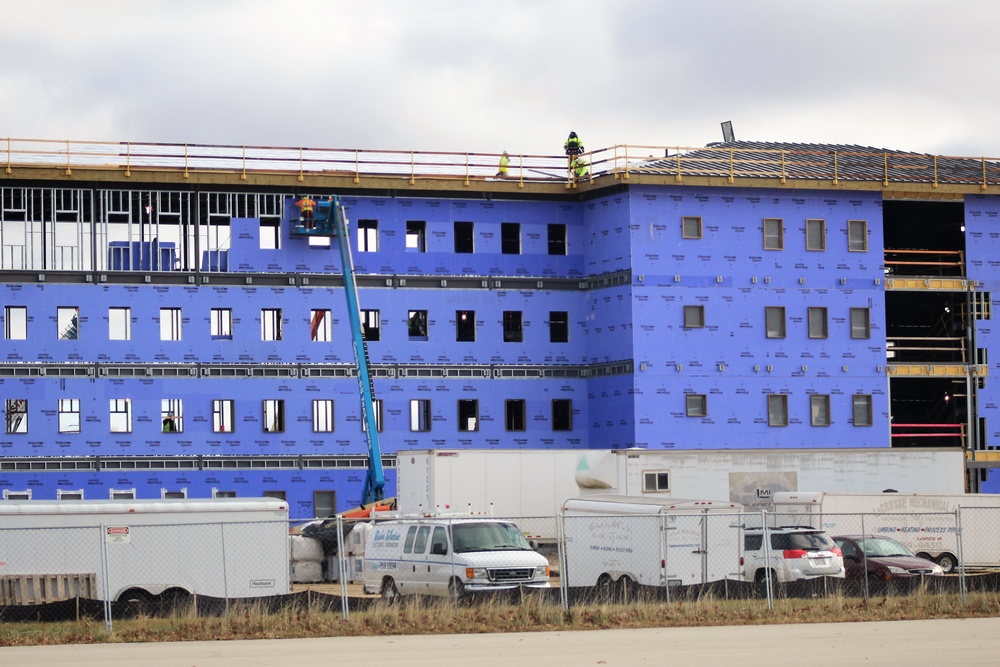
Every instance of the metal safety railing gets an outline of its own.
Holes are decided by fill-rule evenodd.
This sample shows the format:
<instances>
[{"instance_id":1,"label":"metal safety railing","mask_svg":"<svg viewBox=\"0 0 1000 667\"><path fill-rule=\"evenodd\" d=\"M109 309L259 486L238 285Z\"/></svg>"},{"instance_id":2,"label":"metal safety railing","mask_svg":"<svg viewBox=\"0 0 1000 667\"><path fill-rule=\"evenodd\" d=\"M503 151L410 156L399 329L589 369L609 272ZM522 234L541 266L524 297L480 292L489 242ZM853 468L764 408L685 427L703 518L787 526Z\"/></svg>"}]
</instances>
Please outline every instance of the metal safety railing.
<instances>
[{"instance_id":1,"label":"metal safety railing","mask_svg":"<svg viewBox=\"0 0 1000 667\"><path fill-rule=\"evenodd\" d=\"M249 174L291 174L301 181L316 175L339 175L352 178L355 183L369 177L399 177L414 185L419 180L455 180L469 186L473 181L506 181L522 185L529 182L566 182L569 175L565 155L511 154L506 175L499 173L500 153L416 151L131 142L113 142L0 138L5 174L12 175L19 167L57 167L70 176L77 170L118 170L128 178L135 172L173 172L185 178L196 172L226 172L245 180ZM844 182L879 182L883 185L923 183L928 185L955 184L983 190L1000 184L1000 158L944 156L837 147L774 148L723 146L694 147L623 144L584 153L592 178L607 175L626 180L635 175L663 176L682 183L686 178L721 178L732 184L737 179L775 179L781 184L796 180L826 181L834 185Z\"/></svg>"}]
</instances>

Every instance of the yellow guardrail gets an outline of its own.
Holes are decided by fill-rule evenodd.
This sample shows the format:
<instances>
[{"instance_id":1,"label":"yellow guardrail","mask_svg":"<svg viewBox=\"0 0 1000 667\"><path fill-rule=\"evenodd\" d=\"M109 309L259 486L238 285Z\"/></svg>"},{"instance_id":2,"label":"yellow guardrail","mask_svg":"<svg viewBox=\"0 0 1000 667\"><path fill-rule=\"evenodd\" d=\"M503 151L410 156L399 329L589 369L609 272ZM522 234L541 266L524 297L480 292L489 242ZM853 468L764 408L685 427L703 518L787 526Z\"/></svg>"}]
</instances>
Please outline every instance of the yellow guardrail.
<instances>
[{"instance_id":1,"label":"yellow guardrail","mask_svg":"<svg viewBox=\"0 0 1000 667\"><path fill-rule=\"evenodd\" d=\"M461 180L466 186L476 179L515 182L565 182L569 177L565 155L511 154L507 176L499 175L500 153L448 152L291 147L51 140L8 138L0 140L5 156L5 172L12 175L18 167L57 167L72 175L74 170L114 169L130 177L134 171L175 172L186 178L193 172L226 171L245 179L249 173L295 174L300 182L312 175L342 175L354 178L396 176L414 183L418 180L439 179ZM721 178L732 184L736 179L815 180L837 185L843 181L876 181L887 187L891 184L924 183L936 187L942 183L976 186L983 190L1000 184L1000 158L941 156L868 150L752 148L718 146L694 147L621 144L583 154L593 177L611 175L620 180L639 174L666 177L678 182L695 177Z\"/></svg>"}]
</instances>

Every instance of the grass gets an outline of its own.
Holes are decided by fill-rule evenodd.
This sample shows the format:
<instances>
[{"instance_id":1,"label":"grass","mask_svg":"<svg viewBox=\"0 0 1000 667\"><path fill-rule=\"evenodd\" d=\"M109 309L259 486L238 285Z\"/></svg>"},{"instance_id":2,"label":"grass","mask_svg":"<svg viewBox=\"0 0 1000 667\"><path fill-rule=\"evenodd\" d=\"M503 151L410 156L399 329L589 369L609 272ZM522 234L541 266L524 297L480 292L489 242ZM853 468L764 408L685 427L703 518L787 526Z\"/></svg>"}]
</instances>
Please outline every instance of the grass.
<instances>
[{"instance_id":1,"label":"grass","mask_svg":"<svg viewBox=\"0 0 1000 667\"><path fill-rule=\"evenodd\" d=\"M412 598L390 605L379 603L365 611L352 613L346 622L339 613L303 610L268 613L254 604L234 606L228 618L199 618L185 612L165 618L144 617L115 621L113 633L108 634L102 621L89 620L61 623L0 623L0 646L119 642L181 641L348 636L368 636L573 630L831 622L850 622L981 617L1000 616L1000 595L993 593L968 594L964 605L957 595L917 594L868 600L837 596L813 599L777 599L771 611L763 600L722 600L707 596L689 601L581 605L567 610L535 597L518 604L493 601L455 606L450 600Z\"/></svg>"}]
</instances>

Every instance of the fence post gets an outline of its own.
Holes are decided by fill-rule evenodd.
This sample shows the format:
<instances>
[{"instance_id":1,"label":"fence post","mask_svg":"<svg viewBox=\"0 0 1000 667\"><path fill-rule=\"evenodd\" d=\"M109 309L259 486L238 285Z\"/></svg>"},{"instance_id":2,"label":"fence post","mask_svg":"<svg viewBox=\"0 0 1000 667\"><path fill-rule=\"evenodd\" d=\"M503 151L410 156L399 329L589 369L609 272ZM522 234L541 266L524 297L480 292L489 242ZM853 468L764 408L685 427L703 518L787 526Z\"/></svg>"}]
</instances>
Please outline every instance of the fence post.
<instances>
[{"instance_id":1,"label":"fence post","mask_svg":"<svg viewBox=\"0 0 1000 667\"><path fill-rule=\"evenodd\" d=\"M228 588L228 574L226 554L225 527L225 523L220 523L220 531L223 575L223 588L225 599L225 616L228 621L230 615L230 602Z\"/></svg>"},{"instance_id":2,"label":"fence post","mask_svg":"<svg viewBox=\"0 0 1000 667\"><path fill-rule=\"evenodd\" d=\"M965 568L963 552L963 537L961 515L962 509L960 505L955 511L956 523L956 556L958 560L959 588L961 604L966 606L966 587Z\"/></svg>"},{"instance_id":3,"label":"fence post","mask_svg":"<svg viewBox=\"0 0 1000 667\"><path fill-rule=\"evenodd\" d=\"M669 532L668 517L664 514L660 514L661 530L663 538L660 542L661 547L666 603L670 603L669 566Z\"/></svg>"},{"instance_id":4,"label":"fence post","mask_svg":"<svg viewBox=\"0 0 1000 667\"><path fill-rule=\"evenodd\" d=\"M865 573L862 592L863 596L866 601L869 599L869 579L868 575L866 551L863 545L866 538L865 523L865 514L861 514L861 534L862 546L860 556L862 560L862 569Z\"/></svg>"},{"instance_id":5,"label":"fence post","mask_svg":"<svg viewBox=\"0 0 1000 667\"><path fill-rule=\"evenodd\" d=\"M347 560L345 546L343 517L338 514L336 518L337 530L337 553L341 602L342 612L342 616L345 621L349 621L349 611L347 581L348 576L347 567Z\"/></svg>"},{"instance_id":6,"label":"fence post","mask_svg":"<svg viewBox=\"0 0 1000 667\"><path fill-rule=\"evenodd\" d=\"M767 513L766 509L761 509L762 523L762 531L765 561L765 584L768 609L773 611L774 605L774 598L772 586L773 580L771 570L770 536L767 521Z\"/></svg>"},{"instance_id":7,"label":"fence post","mask_svg":"<svg viewBox=\"0 0 1000 667\"><path fill-rule=\"evenodd\" d=\"M565 546L565 514L561 514L556 517L557 536L557 560L559 569L560 595L560 603L563 611L569 611L568 594L568 589Z\"/></svg>"},{"instance_id":8,"label":"fence post","mask_svg":"<svg viewBox=\"0 0 1000 667\"><path fill-rule=\"evenodd\" d=\"M102 580L101 595L103 599L105 630L110 635L113 631L113 626L110 595L110 588L109 577L110 573L108 560L107 541L106 537L107 533L107 525L102 523L99 530L101 566Z\"/></svg>"}]
</instances>

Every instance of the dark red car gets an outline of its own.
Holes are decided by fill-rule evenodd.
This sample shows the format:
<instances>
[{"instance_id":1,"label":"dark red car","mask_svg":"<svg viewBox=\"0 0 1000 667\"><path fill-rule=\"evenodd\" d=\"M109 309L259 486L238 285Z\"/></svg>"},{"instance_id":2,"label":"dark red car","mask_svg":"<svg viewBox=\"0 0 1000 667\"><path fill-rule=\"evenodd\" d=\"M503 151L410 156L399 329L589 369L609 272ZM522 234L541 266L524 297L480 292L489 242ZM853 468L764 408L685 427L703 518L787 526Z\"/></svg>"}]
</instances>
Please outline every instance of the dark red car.
<instances>
[{"instance_id":1,"label":"dark red car","mask_svg":"<svg viewBox=\"0 0 1000 667\"><path fill-rule=\"evenodd\" d=\"M861 579L867 575L873 579L888 580L899 578L925 576L943 576L942 567L934 562L917 556L905 546L892 538L877 536L850 535L832 537L842 551L847 579Z\"/></svg>"}]
</instances>

